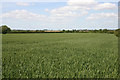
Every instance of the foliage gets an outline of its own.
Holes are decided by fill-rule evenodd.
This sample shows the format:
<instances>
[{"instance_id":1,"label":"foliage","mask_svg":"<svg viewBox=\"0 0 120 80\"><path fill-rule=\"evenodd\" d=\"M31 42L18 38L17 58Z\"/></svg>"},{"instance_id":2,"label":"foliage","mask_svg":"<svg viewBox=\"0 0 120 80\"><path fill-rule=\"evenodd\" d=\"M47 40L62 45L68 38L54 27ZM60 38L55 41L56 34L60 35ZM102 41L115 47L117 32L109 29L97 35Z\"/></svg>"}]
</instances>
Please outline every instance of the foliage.
<instances>
[{"instance_id":1,"label":"foliage","mask_svg":"<svg viewBox=\"0 0 120 80\"><path fill-rule=\"evenodd\" d=\"M2 72L3 78L117 78L118 76L118 66L117 62L118 54L118 50L117 43L118 45L117 37L116 37L112 34L91 33L79 33L81 34L73 33L68 33L70 34L64 33L53 33L45 33L41 34L11 34L3 35L3 41L2 46L3 44L2 54L3 52L2 59L3 60L2 67Z\"/></svg>"},{"instance_id":2,"label":"foliage","mask_svg":"<svg viewBox=\"0 0 120 80\"><path fill-rule=\"evenodd\" d=\"M120 29L116 29L118 30L115 30L114 34L118 37L120 37Z\"/></svg>"},{"instance_id":3,"label":"foliage","mask_svg":"<svg viewBox=\"0 0 120 80\"><path fill-rule=\"evenodd\" d=\"M8 26L4 25L3 24L0 28L0 33L3 32L1 33L5 34L11 31L11 30Z\"/></svg>"},{"instance_id":4,"label":"foliage","mask_svg":"<svg viewBox=\"0 0 120 80\"><path fill-rule=\"evenodd\" d=\"M0 27L0 31L4 34L9 33L7 32L14 33L108 33L113 34L114 32L114 30L101 29L97 30L96 29L94 30L86 30L88 29L78 30L75 29L71 30L55 30L57 31L51 30L46 30L48 29L40 30L12 30L8 27L5 25L4 25ZM117 34L117 33L116 31L115 34ZM118 36L119 35L117 35L117 36Z\"/></svg>"},{"instance_id":5,"label":"foliage","mask_svg":"<svg viewBox=\"0 0 120 80\"><path fill-rule=\"evenodd\" d=\"M97 30L88 30L86 29L82 30L78 30L74 29L72 30L60 30L56 31L52 30L12 30L11 33L108 33L113 34L114 32L114 30L109 30L105 29L101 30L103 29Z\"/></svg>"},{"instance_id":6,"label":"foliage","mask_svg":"<svg viewBox=\"0 0 120 80\"><path fill-rule=\"evenodd\" d=\"M107 33L109 31L107 29L103 29L103 33Z\"/></svg>"}]
</instances>

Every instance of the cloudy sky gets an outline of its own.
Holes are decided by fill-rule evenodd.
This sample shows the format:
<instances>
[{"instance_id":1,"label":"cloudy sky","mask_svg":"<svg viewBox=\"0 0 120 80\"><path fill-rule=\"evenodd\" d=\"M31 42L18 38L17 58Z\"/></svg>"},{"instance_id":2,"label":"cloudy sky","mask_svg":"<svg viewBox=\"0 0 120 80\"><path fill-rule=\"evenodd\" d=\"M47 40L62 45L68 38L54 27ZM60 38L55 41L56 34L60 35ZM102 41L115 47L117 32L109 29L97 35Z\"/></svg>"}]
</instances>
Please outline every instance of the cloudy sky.
<instances>
[{"instance_id":1,"label":"cloudy sky","mask_svg":"<svg viewBox=\"0 0 120 80\"><path fill-rule=\"evenodd\" d=\"M32 30L41 29L60 30L65 29L117 29L118 27L118 1L120 0L116 0L114 3L115 0L107 1L108 2L103 1L101 2L98 0L64 0L66 1L61 1L43 2L41 1L37 2L6 2L2 2L2 13L0 13L0 17L2 20L2 25L8 25L10 28L15 29L28 29Z\"/></svg>"}]
</instances>

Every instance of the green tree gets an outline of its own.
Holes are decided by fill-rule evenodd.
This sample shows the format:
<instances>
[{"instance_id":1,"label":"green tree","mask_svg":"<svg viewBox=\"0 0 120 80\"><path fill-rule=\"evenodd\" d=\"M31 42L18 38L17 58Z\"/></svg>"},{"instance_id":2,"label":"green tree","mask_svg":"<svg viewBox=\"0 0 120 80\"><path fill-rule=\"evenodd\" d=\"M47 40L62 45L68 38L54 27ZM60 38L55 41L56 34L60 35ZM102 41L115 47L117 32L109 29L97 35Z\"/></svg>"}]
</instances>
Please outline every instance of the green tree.
<instances>
[{"instance_id":1,"label":"green tree","mask_svg":"<svg viewBox=\"0 0 120 80\"><path fill-rule=\"evenodd\" d=\"M64 28L62 31L63 32L65 32Z\"/></svg>"},{"instance_id":2,"label":"green tree","mask_svg":"<svg viewBox=\"0 0 120 80\"><path fill-rule=\"evenodd\" d=\"M102 29L99 29L99 32L102 33L103 32Z\"/></svg>"},{"instance_id":3,"label":"green tree","mask_svg":"<svg viewBox=\"0 0 120 80\"><path fill-rule=\"evenodd\" d=\"M116 29L118 30L115 30L114 34L118 37L120 37L120 29Z\"/></svg>"},{"instance_id":4,"label":"green tree","mask_svg":"<svg viewBox=\"0 0 120 80\"><path fill-rule=\"evenodd\" d=\"M107 33L109 31L107 29L103 29L103 33Z\"/></svg>"},{"instance_id":5,"label":"green tree","mask_svg":"<svg viewBox=\"0 0 120 80\"><path fill-rule=\"evenodd\" d=\"M11 30L8 26L4 25L3 24L0 28L0 32L3 34L5 34L11 31Z\"/></svg>"},{"instance_id":6,"label":"green tree","mask_svg":"<svg viewBox=\"0 0 120 80\"><path fill-rule=\"evenodd\" d=\"M92 31L95 33L97 33L99 31L95 29L95 30Z\"/></svg>"}]
</instances>

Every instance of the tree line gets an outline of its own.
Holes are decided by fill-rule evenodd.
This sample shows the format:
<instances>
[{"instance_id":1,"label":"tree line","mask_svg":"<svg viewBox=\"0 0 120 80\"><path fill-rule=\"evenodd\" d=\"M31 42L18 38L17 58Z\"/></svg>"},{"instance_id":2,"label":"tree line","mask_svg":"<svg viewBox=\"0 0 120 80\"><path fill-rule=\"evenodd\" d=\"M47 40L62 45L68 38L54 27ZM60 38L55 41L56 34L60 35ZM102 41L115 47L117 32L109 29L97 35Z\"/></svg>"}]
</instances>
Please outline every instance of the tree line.
<instances>
[{"instance_id":1,"label":"tree line","mask_svg":"<svg viewBox=\"0 0 120 80\"><path fill-rule=\"evenodd\" d=\"M118 38L120 35L120 29L114 30L103 29L95 30L86 30L88 29L80 30L75 30L77 29L71 30L56 30L58 31L52 30L11 30L8 26L4 25L2 26L0 26L0 33L4 34L9 33L104 33L115 34Z\"/></svg>"}]
</instances>

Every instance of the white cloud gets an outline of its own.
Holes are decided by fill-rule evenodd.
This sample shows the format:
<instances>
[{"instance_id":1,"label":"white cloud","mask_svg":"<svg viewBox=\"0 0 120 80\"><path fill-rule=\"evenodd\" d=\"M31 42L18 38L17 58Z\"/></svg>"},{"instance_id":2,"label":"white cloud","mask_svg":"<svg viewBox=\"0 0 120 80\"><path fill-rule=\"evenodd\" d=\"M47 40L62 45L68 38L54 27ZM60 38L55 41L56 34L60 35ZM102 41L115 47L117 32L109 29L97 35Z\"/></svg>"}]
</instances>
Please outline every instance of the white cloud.
<instances>
[{"instance_id":1,"label":"white cloud","mask_svg":"<svg viewBox=\"0 0 120 80\"><path fill-rule=\"evenodd\" d=\"M92 14L86 19L90 20L103 19L116 19L117 18L117 14L115 13L95 13L93 14Z\"/></svg>"},{"instance_id":2,"label":"white cloud","mask_svg":"<svg viewBox=\"0 0 120 80\"><path fill-rule=\"evenodd\" d=\"M86 25L86 27L90 26L90 22L91 21L86 22L88 21L83 19L89 14L91 15L86 19L88 19L92 21L93 19L93 22L97 24L96 22L97 20L95 19L99 19L105 21L105 17L106 19L106 21L112 21L116 22L113 20L117 19L117 14L112 12L112 9L118 10L114 8L116 8L117 7L115 3L99 3L98 1L94 0L68 0L67 5L62 7L51 9L47 8L43 10L47 12L48 14L49 12L49 15L41 14L36 13L25 10L16 10L5 13L4 12L1 16L0 14L0 19L1 17L4 18L8 18L3 20L7 20L6 21L8 20L8 23L13 24L15 23L12 23L9 21L18 22L19 20L24 22L24 24L30 24L35 26L35 25L39 26L43 25L43 26L45 25L49 27L52 26L56 26L56 27L60 26L61 28L61 25L70 26L67 24L71 24L69 25L75 27L75 25L79 26L80 25ZM25 2L24 2L21 2L17 3L17 5L22 6L29 6L33 4ZM110 13L94 13L92 14L88 13L89 11L92 12L92 11L95 12L96 10L100 10L100 12L104 12L106 10L111 10L111 11L107 11L112 13ZM102 22L101 24L99 21L100 25L104 26ZM94 25L92 24L91 24L92 27ZM35 28L34 26L33 29ZM106 24L108 24L107 22Z\"/></svg>"},{"instance_id":3,"label":"white cloud","mask_svg":"<svg viewBox=\"0 0 120 80\"><path fill-rule=\"evenodd\" d=\"M17 2L16 4L20 6L29 6L30 4L26 2Z\"/></svg>"},{"instance_id":4,"label":"white cloud","mask_svg":"<svg viewBox=\"0 0 120 80\"><path fill-rule=\"evenodd\" d=\"M70 0L66 3L69 5L58 8L53 9L49 11L52 16L61 17L78 17L88 14L88 11L85 10L89 10L91 8L87 6L86 8L86 3L85 2L81 0L76 0L72 1L74 0ZM89 4L94 5L90 3L92 2L88 3ZM92 0L90 1L95 1L93 0ZM82 1L82 3L80 2ZM83 7L83 5L84 5L84 6Z\"/></svg>"},{"instance_id":5,"label":"white cloud","mask_svg":"<svg viewBox=\"0 0 120 80\"><path fill-rule=\"evenodd\" d=\"M67 2L68 6L73 6L71 7L77 6L79 10L80 9L91 10L89 9L98 10L110 9L114 9L118 7L114 4L112 3L100 3L94 0L70 0Z\"/></svg>"},{"instance_id":6,"label":"white cloud","mask_svg":"<svg viewBox=\"0 0 120 80\"><path fill-rule=\"evenodd\" d=\"M49 12L49 9L45 9L46 12Z\"/></svg>"},{"instance_id":7,"label":"white cloud","mask_svg":"<svg viewBox=\"0 0 120 80\"><path fill-rule=\"evenodd\" d=\"M29 2L66 2L68 0L29 0ZM118 2L120 0L97 0L95 1L104 2ZM14 2L18 2L18 0L1 0L1 2L11 2L9 1ZM19 0L19 2L28 2L28 0ZM90 0L86 0L84 1L88 1ZM73 1L74 1L75 0L73 0Z\"/></svg>"},{"instance_id":8,"label":"white cloud","mask_svg":"<svg viewBox=\"0 0 120 80\"><path fill-rule=\"evenodd\" d=\"M82 16L87 15L89 11L87 10L108 10L115 9L117 6L115 4L111 3L98 3L97 1L93 0L68 0L67 5L62 7L57 8L50 10L46 9L45 11L50 12L51 16L58 17L78 17Z\"/></svg>"},{"instance_id":9,"label":"white cloud","mask_svg":"<svg viewBox=\"0 0 120 80\"><path fill-rule=\"evenodd\" d=\"M51 14L50 16L39 14L35 14L37 13L30 12L26 10L15 10L7 13L3 13L5 14L0 15L0 18L3 18L1 19L6 18L12 18L24 20L29 21L34 21L47 22L63 22L71 20L69 19L72 18L73 20L73 16L76 16L78 14L70 12L65 14L54 14L56 15Z\"/></svg>"},{"instance_id":10,"label":"white cloud","mask_svg":"<svg viewBox=\"0 0 120 80\"><path fill-rule=\"evenodd\" d=\"M30 12L26 10L15 10L8 13L5 13L1 15L3 19L4 18L11 18L24 19L26 20L31 19L37 19L41 20L42 19L43 20L46 16L45 15L37 14Z\"/></svg>"},{"instance_id":11,"label":"white cloud","mask_svg":"<svg viewBox=\"0 0 120 80\"><path fill-rule=\"evenodd\" d=\"M78 16L76 17L82 16L87 14L89 13L85 10L81 10L77 8L79 7L75 6L75 7L68 6L64 6L66 7L62 7L60 8L54 9L50 11L51 15L59 16L60 17L64 16L65 17L69 17Z\"/></svg>"},{"instance_id":12,"label":"white cloud","mask_svg":"<svg viewBox=\"0 0 120 80\"><path fill-rule=\"evenodd\" d=\"M93 8L96 10L100 10L109 9L114 9L118 7L114 4L110 3L101 3L103 4L95 5L97 6Z\"/></svg>"},{"instance_id":13,"label":"white cloud","mask_svg":"<svg viewBox=\"0 0 120 80\"><path fill-rule=\"evenodd\" d=\"M46 8L45 11L49 13L50 14L49 16L40 14L35 14L37 13L30 12L26 10L15 10L8 13L5 13L1 16L3 17L7 17L20 19L29 20L38 20L51 22L51 21L55 22L57 21L59 22L63 20L64 21L69 21L73 19L73 20L79 18L79 20L81 16L84 16L88 14L89 10L102 10L106 9L110 10L116 8L116 5L112 3L98 3L97 1L93 0L68 0L67 5L62 7L51 9L53 10L50 10ZM103 16L106 17L106 14L108 17L108 14L106 13L98 13L96 14L92 14L87 18L90 19L98 19ZM16 4L19 5L24 6L28 6L31 4L24 2L20 2ZM110 16L113 16L113 13L111 13Z\"/></svg>"},{"instance_id":14,"label":"white cloud","mask_svg":"<svg viewBox=\"0 0 120 80\"><path fill-rule=\"evenodd\" d=\"M94 0L70 0L66 3L68 3L68 5L75 6L85 6L96 5L98 3Z\"/></svg>"}]
</instances>

